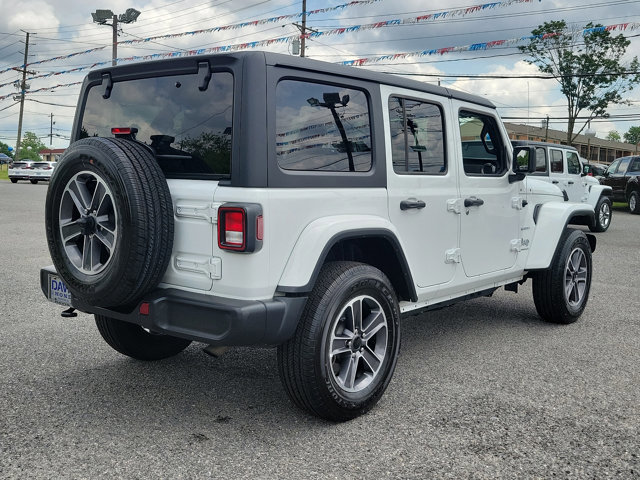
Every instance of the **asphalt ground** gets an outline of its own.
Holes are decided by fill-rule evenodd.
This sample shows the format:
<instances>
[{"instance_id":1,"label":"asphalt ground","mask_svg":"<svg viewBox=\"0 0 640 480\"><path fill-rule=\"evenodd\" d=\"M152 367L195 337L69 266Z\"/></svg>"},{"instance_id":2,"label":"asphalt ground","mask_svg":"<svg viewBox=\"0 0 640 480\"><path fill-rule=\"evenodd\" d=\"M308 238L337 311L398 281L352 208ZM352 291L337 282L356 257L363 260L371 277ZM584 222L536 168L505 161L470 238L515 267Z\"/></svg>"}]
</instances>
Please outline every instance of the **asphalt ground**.
<instances>
[{"instance_id":1,"label":"asphalt ground","mask_svg":"<svg viewBox=\"0 0 640 480\"><path fill-rule=\"evenodd\" d=\"M149 364L118 355L102 340L90 315L61 319L61 308L45 300L39 288L39 268L51 263L45 240L43 216L46 185L1 181L0 192L0 478L168 478L298 478L302 479L419 478L636 478L640 476L640 301L638 269L640 262L640 217L616 209L609 231L598 236L591 296L586 311L578 322L567 327L543 323L537 316L528 284L516 294L499 289L493 297L473 300L450 308L406 319L402 323L402 350L394 378L380 403L367 415L345 424L325 423L293 407L277 377L275 349L234 348L218 359L207 356L196 343L174 358Z\"/></svg>"}]
</instances>

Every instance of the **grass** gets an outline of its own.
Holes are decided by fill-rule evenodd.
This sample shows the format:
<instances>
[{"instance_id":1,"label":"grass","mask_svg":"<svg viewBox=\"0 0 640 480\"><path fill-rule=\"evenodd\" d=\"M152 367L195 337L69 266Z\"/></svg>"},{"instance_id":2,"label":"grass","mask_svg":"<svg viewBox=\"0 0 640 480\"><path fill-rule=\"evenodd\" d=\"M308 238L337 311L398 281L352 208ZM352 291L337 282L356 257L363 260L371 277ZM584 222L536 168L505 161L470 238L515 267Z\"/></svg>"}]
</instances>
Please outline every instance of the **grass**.
<instances>
[{"instance_id":1,"label":"grass","mask_svg":"<svg viewBox=\"0 0 640 480\"><path fill-rule=\"evenodd\" d=\"M8 180L8 165L5 164L0 166L0 180Z\"/></svg>"},{"instance_id":2,"label":"grass","mask_svg":"<svg viewBox=\"0 0 640 480\"><path fill-rule=\"evenodd\" d=\"M626 208L627 206L627 204L622 202L613 202L612 206L614 207L612 208Z\"/></svg>"}]
</instances>

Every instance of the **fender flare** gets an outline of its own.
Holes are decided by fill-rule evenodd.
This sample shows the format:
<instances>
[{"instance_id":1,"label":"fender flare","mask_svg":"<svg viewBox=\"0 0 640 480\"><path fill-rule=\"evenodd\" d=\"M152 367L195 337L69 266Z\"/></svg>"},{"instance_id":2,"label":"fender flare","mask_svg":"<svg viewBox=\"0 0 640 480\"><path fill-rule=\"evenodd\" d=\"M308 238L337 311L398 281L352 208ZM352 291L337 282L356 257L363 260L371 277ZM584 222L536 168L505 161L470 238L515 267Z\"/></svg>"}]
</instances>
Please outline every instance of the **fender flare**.
<instances>
[{"instance_id":1,"label":"fender flare","mask_svg":"<svg viewBox=\"0 0 640 480\"><path fill-rule=\"evenodd\" d=\"M612 197L612 189L610 186L600 185L593 185L589 191L588 197L585 203L591 204L590 205L595 208L601 196Z\"/></svg>"},{"instance_id":2,"label":"fender flare","mask_svg":"<svg viewBox=\"0 0 640 480\"><path fill-rule=\"evenodd\" d=\"M525 266L525 270L536 270L548 268L558 247L558 242L563 232L570 223L580 223L587 221L592 222L594 217L593 207L587 204L552 202L536 205L534 213L535 230L532 239ZM596 237L586 233L592 252L596 247ZM582 221L574 222L575 219L580 219Z\"/></svg>"},{"instance_id":3,"label":"fender flare","mask_svg":"<svg viewBox=\"0 0 640 480\"><path fill-rule=\"evenodd\" d=\"M293 294L308 293L313 289L318 275L331 249L341 241L353 239L366 239L379 238L386 241L390 244L397 259L402 273L402 280L405 284L412 301L417 301L417 294L409 265L395 227L386 219L372 216L368 217L345 215L344 216L326 217L314 221L304 229L294 247L279 281L276 291L285 294ZM317 257L310 258L309 252L322 251Z\"/></svg>"}]
</instances>

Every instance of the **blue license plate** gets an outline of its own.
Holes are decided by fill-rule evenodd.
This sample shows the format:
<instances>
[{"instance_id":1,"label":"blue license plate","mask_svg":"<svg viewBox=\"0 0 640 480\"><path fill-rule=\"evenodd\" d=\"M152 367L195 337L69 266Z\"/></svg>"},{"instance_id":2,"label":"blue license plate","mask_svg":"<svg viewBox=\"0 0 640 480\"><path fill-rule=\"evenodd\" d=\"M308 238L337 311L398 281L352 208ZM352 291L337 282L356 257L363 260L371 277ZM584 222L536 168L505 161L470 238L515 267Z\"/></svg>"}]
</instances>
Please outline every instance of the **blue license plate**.
<instances>
[{"instance_id":1,"label":"blue license plate","mask_svg":"<svg viewBox=\"0 0 640 480\"><path fill-rule=\"evenodd\" d=\"M55 303L67 306L71 306L71 294L70 292L62 280L57 275L49 274L49 300Z\"/></svg>"}]
</instances>

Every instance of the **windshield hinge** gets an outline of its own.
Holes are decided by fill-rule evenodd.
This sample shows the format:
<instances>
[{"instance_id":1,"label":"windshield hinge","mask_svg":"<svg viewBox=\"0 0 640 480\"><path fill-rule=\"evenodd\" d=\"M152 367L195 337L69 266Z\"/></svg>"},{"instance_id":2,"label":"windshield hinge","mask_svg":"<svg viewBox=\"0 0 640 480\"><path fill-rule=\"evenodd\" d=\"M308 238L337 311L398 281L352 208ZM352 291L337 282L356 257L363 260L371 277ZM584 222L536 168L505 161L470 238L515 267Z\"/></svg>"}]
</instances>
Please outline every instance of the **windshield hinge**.
<instances>
[{"instance_id":1,"label":"windshield hinge","mask_svg":"<svg viewBox=\"0 0 640 480\"><path fill-rule=\"evenodd\" d=\"M204 204L182 203L176 202L176 217L187 218L191 218L205 220L213 224L217 224L217 216L218 208L222 203Z\"/></svg>"},{"instance_id":2,"label":"windshield hinge","mask_svg":"<svg viewBox=\"0 0 640 480\"><path fill-rule=\"evenodd\" d=\"M201 91L206 91L212 76L210 66L208 61L198 62L198 72L199 84L198 89Z\"/></svg>"}]
</instances>

